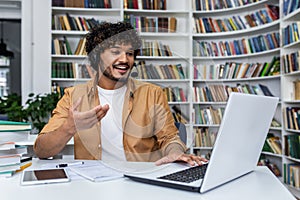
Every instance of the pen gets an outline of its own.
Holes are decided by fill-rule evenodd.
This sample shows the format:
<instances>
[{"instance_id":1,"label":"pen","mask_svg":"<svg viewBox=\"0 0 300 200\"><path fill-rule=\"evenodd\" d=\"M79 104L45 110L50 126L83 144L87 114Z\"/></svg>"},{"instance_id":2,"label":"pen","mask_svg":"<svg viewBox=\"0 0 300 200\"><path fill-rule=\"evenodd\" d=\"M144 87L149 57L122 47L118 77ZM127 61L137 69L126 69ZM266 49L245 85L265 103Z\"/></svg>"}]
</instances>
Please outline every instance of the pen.
<instances>
[{"instance_id":1,"label":"pen","mask_svg":"<svg viewBox=\"0 0 300 200\"><path fill-rule=\"evenodd\" d=\"M25 162L33 160L32 159L32 157L24 157L21 159L21 163Z\"/></svg>"},{"instance_id":2,"label":"pen","mask_svg":"<svg viewBox=\"0 0 300 200\"><path fill-rule=\"evenodd\" d=\"M84 162L82 161L80 162L68 163L64 163L56 165L56 168L63 168L64 167L75 166L84 164Z\"/></svg>"},{"instance_id":3,"label":"pen","mask_svg":"<svg viewBox=\"0 0 300 200\"><path fill-rule=\"evenodd\" d=\"M30 162L25 164L19 167L21 168L15 171L17 172L20 172L29 167L32 165L32 162Z\"/></svg>"}]
</instances>

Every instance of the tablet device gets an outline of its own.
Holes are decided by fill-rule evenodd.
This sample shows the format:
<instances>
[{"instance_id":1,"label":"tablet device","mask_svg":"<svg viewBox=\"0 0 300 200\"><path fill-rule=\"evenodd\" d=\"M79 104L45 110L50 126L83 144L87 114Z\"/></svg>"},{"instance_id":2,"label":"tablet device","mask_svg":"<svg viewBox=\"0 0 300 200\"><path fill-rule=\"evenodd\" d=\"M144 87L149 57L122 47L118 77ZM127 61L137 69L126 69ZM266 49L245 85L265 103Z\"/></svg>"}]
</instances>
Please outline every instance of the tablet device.
<instances>
[{"instance_id":1,"label":"tablet device","mask_svg":"<svg viewBox=\"0 0 300 200\"><path fill-rule=\"evenodd\" d=\"M64 168L59 168L61 169L39 169L27 170L23 171L21 179L21 185L31 185L40 184L59 183L68 182L71 180L70 179L67 172Z\"/></svg>"}]
</instances>

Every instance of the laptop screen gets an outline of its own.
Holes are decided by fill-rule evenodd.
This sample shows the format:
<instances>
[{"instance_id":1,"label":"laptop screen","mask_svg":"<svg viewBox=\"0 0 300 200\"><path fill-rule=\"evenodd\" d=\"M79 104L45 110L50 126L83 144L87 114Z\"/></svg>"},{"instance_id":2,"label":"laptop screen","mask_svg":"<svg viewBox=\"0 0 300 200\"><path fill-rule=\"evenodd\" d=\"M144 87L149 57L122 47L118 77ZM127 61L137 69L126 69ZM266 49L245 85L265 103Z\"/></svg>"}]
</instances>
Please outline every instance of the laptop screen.
<instances>
[{"instance_id":1,"label":"laptop screen","mask_svg":"<svg viewBox=\"0 0 300 200\"><path fill-rule=\"evenodd\" d=\"M239 93L231 93L225 111L218 133L218 136L214 145L208 169L207 170L201 187L200 192L204 192L254 170L258 160L273 117L278 103L278 97L271 97L254 95Z\"/></svg>"}]
</instances>

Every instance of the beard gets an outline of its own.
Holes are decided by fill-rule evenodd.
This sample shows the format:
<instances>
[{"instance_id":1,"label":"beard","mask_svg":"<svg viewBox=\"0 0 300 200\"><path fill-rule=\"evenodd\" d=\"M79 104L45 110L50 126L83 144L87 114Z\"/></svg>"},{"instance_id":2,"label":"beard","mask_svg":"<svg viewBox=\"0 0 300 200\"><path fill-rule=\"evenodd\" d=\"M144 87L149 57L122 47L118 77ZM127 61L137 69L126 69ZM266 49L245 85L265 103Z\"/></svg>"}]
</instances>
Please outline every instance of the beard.
<instances>
[{"instance_id":1,"label":"beard","mask_svg":"<svg viewBox=\"0 0 300 200\"><path fill-rule=\"evenodd\" d=\"M129 74L130 69L128 72L126 76L119 78L118 78L114 76L110 67L106 67L105 69L104 64L102 61L99 66L99 71L100 73L98 74L102 74L109 79L116 82L127 82L130 72ZM113 67L116 66L118 65L113 65Z\"/></svg>"}]
</instances>

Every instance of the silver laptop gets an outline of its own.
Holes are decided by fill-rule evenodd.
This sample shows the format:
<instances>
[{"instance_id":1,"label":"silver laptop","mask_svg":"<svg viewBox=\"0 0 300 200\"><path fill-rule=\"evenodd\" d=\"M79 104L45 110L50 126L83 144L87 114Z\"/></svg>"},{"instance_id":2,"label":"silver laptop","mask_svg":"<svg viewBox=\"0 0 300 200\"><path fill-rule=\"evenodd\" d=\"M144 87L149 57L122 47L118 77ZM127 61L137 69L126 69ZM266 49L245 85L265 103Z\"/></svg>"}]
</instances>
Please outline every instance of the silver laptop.
<instances>
[{"instance_id":1,"label":"silver laptop","mask_svg":"<svg viewBox=\"0 0 300 200\"><path fill-rule=\"evenodd\" d=\"M256 167L266 137L279 100L277 97L271 97L238 93L231 93L229 97L228 102L223 117L209 162L201 166L191 167L186 164L178 163L171 163L164 166L158 170L153 169L153 172L129 173L124 174L124 176L136 181L180 189L198 192L202 193L212 189L233 180L253 171ZM204 170L201 168L205 168L205 174L198 180L177 180L178 176L184 178L191 175L183 175L188 171L199 171L195 174L200 174L199 170ZM174 173L176 175L166 175Z\"/></svg>"}]
</instances>

